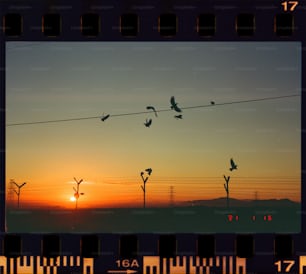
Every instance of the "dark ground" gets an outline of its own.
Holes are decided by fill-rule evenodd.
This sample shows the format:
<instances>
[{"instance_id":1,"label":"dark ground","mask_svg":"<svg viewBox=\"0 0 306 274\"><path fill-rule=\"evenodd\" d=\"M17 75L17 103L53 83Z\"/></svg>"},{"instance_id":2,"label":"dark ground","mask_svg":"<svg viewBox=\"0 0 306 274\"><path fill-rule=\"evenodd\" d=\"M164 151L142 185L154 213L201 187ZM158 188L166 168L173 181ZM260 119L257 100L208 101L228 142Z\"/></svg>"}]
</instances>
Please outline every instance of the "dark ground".
<instances>
[{"instance_id":1,"label":"dark ground","mask_svg":"<svg viewBox=\"0 0 306 274\"><path fill-rule=\"evenodd\" d=\"M49 232L66 233L163 233L232 233L236 232L265 233L279 232L288 233L296 233L300 232L301 226L301 208L299 203L288 207L281 206L233 207L229 209L225 207L192 206L165 208L135 208L93 209L63 210L64 209L41 210L43 209L19 210L7 209L6 222L7 228L7 232L24 233L45 233ZM231 222L228 218L229 213L234 216ZM272 216L272 220L268 221L268 215Z\"/></svg>"}]
</instances>

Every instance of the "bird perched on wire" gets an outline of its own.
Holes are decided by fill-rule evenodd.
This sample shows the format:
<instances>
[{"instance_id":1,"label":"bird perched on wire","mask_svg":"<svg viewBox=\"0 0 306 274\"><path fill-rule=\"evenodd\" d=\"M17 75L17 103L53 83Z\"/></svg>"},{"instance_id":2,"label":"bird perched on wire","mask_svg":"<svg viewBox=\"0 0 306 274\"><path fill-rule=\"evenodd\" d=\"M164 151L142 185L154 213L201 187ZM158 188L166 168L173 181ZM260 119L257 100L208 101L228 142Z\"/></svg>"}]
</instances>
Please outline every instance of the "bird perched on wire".
<instances>
[{"instance_id":1,"label":"bird perched on wire","mask_svg":"<svg viewBox=\"0 0 306 274\"><path fill-rule=\"evenodd\" d=\"M103 121L103 122L110 117L110 114L106 114L108 115L104 115L101 117L101 121Z\"/></svg>"},{"instance_id":2,"label":"bird perched on wire","mask_svg":"<svg viewBox=\"0 0 306 274\"><path fill-rule=\"evenodd\" d=\"M158 117L156 109L152 106L147 106L146 109L151 110L154 112L156 117Z\"/></svg>"},{"instance_id":3,"label":"bird perched on wire","mask_svg":"<svg viewBox=\"0 0 306 274\"><path fill-rule=\"evenodd\" d=\"M146 122L143 124L147 127L150 127L152 123L152 119L146 119Z\"/></svg>"},{"instance_id":4,"label":"bird perched on wire","mask_svg":"<svg viewBox=\"0 0 306 274\"><path fill-rule=\"evenodd\" d=\"M175 115L174 118L178 119L182 119L184 117L181 115Z\"/></svg>"},{"instance_id":5,"label":"bird perched on wire","mask_svg":"<svg viewBox=\"0 0 306 274\"><path fill-rule=\"evenodd\" d=\"M215 105L215 102L213 101L209 102L212 104L210 105Z\"/></svg>"},{"instance_id":6,"label":"bird perched on wire","mask_svg":"<svg viewBox=\"0 0 306 274\"><path fill-rule=\"evenodd\" d=\"M229 170L232 171L235 169L237 169L237 166L232 158L231 157L230 162L231 166Z\"/></svg>"},{"instance_id":7,"label":"bird perched on wire","mask_svg":"<svg viewBox=\"0 0 306 274\"><path fill-rule=\"evenodd\" d=\"M148 168L144 170L149 174L147 175L151 175L152 171L152 169L150 168Z\"/></svg>"},{"instance_id":8,"label":"bird perched on wire","mask_svg":"<svg viewBox=\"0 0 306 274\"><path fill-rule=\"evenodd\" d=\"M182 110L176 105L179 104L175 102L175 98L173 95L170 99L171 107L171 109L175 110L177 112L182 112Z\"/></svg>"}]
</instances>

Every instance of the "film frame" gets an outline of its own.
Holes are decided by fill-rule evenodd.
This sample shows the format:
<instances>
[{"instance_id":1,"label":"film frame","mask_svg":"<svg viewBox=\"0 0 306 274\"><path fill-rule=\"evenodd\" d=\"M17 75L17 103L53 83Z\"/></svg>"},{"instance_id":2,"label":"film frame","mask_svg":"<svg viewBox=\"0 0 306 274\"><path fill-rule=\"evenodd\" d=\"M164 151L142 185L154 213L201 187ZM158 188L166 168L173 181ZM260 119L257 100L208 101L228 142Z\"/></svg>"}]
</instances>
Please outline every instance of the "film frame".
<instances>
[{"instance_id":1,"label":"film frame","mask_svg":"<svg viewBox=\"0 0 306 274\"><path fill-rule=\"evenodd\" d=\"M301 98L302 106L301 151L302 155L301 164L301 196L301 233L289 234L262 233L251 235L237 235L233 233L208 235L188 234L161 235L151 234L122 235L109 233L82 234L54 233L44 235L37 233L6 233L5 224L5 179L5 135L1 133L1 217L0 222L2 247L0 273L42 273L46 272L65 273L202 273L203 265L210 266L210 273L304 273L306 265L305 216L305 168L304 149L305 129L305 100L304 96L305 76L302 76ZM246 43L250 41L299 41L301 45L303 54L306 33L305 20L305 5L299 1L255 1L251 3L240 1L216 1L212 3L199 3L195 1L187 5L174 1L163 4L151 1L145 5L130 2L123 4L109 2L102 5L92 1L87 2L57 1L43 1L39 3L28 1L1 1L2 30L0 35L1 69L1 132L5 133L5 79L6 75L5 52L6 41L102 41L115 41L119 43L125 41L166 41L174 43L180 41L211 42L241 41ZM305 57L302 53L302 73L305 66ZM201 21L210 27L200 28ZM93 26L82 28L82 24ZM159 26L165 23L165 29ZM23 264L31 265L28 269ZM128 24L126 28L121 24ZM43 29L42 24L47 24Z\"/></svg>"}]
</instances>

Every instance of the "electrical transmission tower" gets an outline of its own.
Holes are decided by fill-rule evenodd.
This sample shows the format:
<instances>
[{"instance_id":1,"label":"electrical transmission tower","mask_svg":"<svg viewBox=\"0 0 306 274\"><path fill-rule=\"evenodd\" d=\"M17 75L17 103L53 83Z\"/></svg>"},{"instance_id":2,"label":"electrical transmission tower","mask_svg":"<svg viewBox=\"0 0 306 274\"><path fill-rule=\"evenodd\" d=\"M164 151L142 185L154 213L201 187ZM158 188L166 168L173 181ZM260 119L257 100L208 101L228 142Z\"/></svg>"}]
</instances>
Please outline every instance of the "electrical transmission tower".
<instances>
[{"instance_id":1,"label":"electrical transmission tower","mask_svg":"<svg viewBox=\"0 0 306 274\"><path fill-rule=\"evenodd\" d=\"M170 186L170 207L173 207L174 205L174 186Z\"/></svg>"},{"instance_id":2,"label":"electrical transmission tower","mask_svg":"<svg viewBox=\"0 0 306 274\"><path fill-rule=\"evenodd\" d=\"M256 190L254 193L254 205L257 206L258 206L258 193Z\"/></svg>"},{"instance_id":3,"label":"electrical transmission tower","mask_svg":"<svg viewBox=\"0 0 306 274\"><path fill-rule=\"evenodd\" d=\"M10 203L12 203L14 199L14 188L15 190L14 185L14 179L10 179L10 181L7 192L7 201Z\"/></svg>"}]
</instances>

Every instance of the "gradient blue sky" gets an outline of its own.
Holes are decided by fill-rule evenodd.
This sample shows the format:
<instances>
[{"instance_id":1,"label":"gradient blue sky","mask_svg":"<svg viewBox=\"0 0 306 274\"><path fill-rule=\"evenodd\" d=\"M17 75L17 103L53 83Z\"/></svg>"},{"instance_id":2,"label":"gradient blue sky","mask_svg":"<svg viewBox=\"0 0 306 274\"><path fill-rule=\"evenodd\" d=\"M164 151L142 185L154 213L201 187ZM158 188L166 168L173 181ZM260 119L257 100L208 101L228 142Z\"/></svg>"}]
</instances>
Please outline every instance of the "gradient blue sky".
<instances>
[{"instance_id":1,"label":"gradient blue sky","mask_svg":"<svg viewBox=\"0 0 306 274\"><path fill-rule=\"evenodd\" d=\"M301 97L283 99L183 110L183 120L174 120L175 112L160 112L157 118L152 114L116 117L111 117L104 123L97 119L59 123L6 127L6 182L13 178L20 183L27 180L28 184L24 189L23 198L24 203L40 203L64 206L70 206L69 198L73 195L73 176L85 179L81 186L86 195L79 200L82 206L142 205L141 178L139 172L150 166L154 170L147 186L148 204L169 204L169 189L171 185L175 187L175 201L216 198L225 196L223 175L231 175L230 194L232 198L253 199L256 191L259 198L287 198L300 201L301 145ZM6 120L6 124L82 117L145 111L148 104L160 109L170 108L169 99L173 94L181 107L210 104L211 99L217 103L296 94L301 94L301 53L300 44L295 42L247 42L241 43L145 42L139 43L97 42L8 42L6 48ZM230 174L228 169L231 156L238 163L238 170ZM153 123L149 129L143 125L146 118L153 118Z\"/></svg>"}]
</instances>

